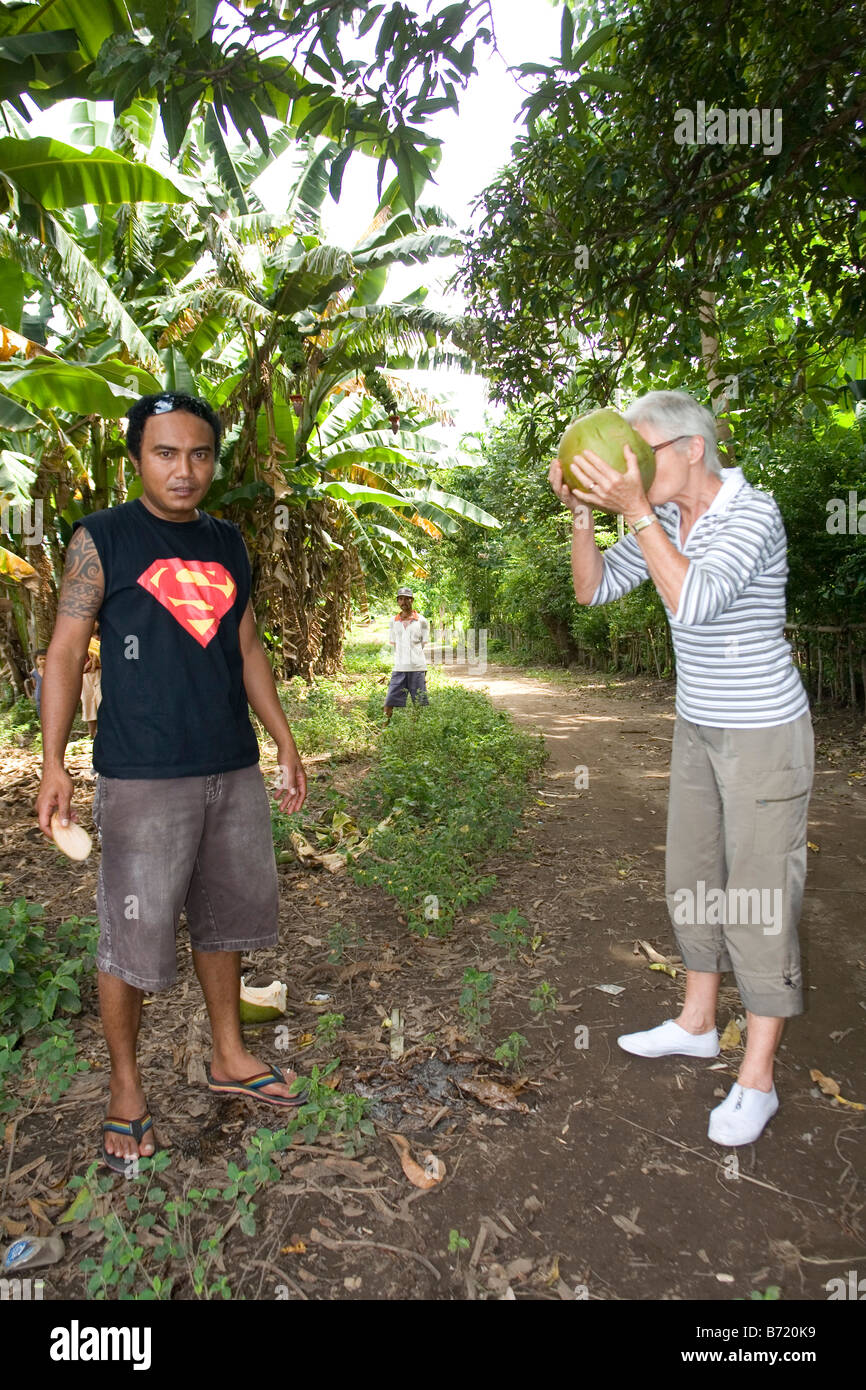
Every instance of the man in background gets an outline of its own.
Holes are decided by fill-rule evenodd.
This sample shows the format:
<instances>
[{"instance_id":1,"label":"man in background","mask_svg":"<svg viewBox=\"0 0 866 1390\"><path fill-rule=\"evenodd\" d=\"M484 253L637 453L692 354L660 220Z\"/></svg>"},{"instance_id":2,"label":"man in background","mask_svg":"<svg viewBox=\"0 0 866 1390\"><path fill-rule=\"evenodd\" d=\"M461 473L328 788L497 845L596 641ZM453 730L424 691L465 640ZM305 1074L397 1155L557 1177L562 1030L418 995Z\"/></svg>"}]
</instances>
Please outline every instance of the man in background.
<instances>
[{"instance_id":1,"label":"man in background","mask_svg":"<svg viewBox=\"0 0 866 1390\"><path fill-rule=\"evenodd\" d=\"M88 653L83 670L81 699L83 719L87 724L91 740L96 738L98 709L102 699L101 684L101 666L99 628L99 623L95 622L92 636L88 645Z\"/></svg>"},{"instance_id":2,"label":"man in background","mask_svg":"<svg viewBox=\"0 0 866 1390\"><path fill-rule=\"evenodd\" d=\"M38 648L35 653L33 669L29 673L29 677L25 685L25 692L34 699L38 719L41 721L41 693L45 667L46 648Z\"/></svg>"},{"instance_id":3,"label":"man in background","mask_svg":"<svg viewBox=\"0 0 866 1390\"><path fill-rule=\"evenodd\" d=\"M385 699L385 721L390 722L394 708L405 708L410 694L414 705L427 705L425 642L429 643L430 633L428 620L414 609L414 596L411 588L403 587L397 591L398 612L390 622L389 643L394 650L394 666Z\"/></svg>"}]
</instances>

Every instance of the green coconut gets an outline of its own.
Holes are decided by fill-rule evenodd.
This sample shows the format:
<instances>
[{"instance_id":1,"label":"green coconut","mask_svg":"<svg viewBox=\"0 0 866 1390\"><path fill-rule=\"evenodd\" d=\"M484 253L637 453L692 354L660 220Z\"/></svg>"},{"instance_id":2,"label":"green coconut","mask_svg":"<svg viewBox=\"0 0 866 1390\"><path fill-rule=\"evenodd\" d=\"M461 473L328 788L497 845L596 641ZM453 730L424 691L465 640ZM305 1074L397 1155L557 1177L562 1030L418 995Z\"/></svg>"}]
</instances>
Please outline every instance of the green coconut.
<instances>
[{"instance_id":1,"label":"green coconut","mask_svg":"<svg viewBox=\"0 0 866 1390\"><path fill-rule=\"evenodd\" d=\"M604 407L584 415L570 425L563 435L558 448L558 458L562 468L564 480L573 488L591 490L576 469L573 462L575 455L591 450L619 472L626 473L624 447L627 443L636 454L644 491L648 491L655 477L655 456L650 446L616 410Z\"/></svg>"},{"instance_id":2,"label":"green coconut","mask_svg":"<svg viewBox=\"0 0 866 1390\"><path fill-rule=\"evenodd\" d=\"M262 987L248 987L242 977L240 993L240 1019L242 1023L261 1023L274 1020L285 1015L287 1006L287 988L285 984L275 980L270 985Z\"/></svg>"}]
</instances>

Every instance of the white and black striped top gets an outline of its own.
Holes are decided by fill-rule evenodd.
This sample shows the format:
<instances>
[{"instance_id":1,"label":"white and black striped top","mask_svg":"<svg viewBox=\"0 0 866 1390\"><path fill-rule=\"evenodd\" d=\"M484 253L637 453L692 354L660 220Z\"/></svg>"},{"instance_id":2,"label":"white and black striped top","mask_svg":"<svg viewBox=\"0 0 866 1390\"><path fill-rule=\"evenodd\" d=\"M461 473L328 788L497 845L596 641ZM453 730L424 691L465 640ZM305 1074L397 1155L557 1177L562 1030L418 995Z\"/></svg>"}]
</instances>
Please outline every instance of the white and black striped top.
<instances>
[{"instance_id":1,"label":"white and black striped top","mask_svg":"<svg viewBox=\"0 0 866 1390\"><path fill-rule=\"evenodd\" d=\"M680 508L672 502L653 509L672 544L690 560L676 614L668 614L677 663L676 711L691 722L717 727L752 728L775 726L794 720L808 710L808 699L784 636L786 579L788 571L784 524L774 498L749 486L739 468L722 470L723 485L707 511L695 522L683 546L680 542ZM650 576L637 539L630 534L603 553L603 578L590 603L602 605L627 594Z\"/></svg>"}]
</instances>

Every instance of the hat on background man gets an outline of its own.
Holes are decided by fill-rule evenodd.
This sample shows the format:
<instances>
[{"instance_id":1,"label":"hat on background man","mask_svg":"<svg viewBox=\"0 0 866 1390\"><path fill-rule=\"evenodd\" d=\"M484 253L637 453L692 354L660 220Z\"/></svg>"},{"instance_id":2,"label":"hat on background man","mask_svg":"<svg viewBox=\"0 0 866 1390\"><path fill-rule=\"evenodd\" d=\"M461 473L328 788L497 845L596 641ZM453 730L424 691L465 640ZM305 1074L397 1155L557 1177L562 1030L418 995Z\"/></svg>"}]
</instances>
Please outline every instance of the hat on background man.
<instances>
[{"instance_id":1,"label":"hat on background man","mask_svg":"<svg viewBox=\"0 0 866 1390\"><path fill-rule=\"evenodd\" d=\"M405 586L398 589L396 596L399 598L404 596L412 598L414 594L411 588Z\"/></svg>"}]
</instances>

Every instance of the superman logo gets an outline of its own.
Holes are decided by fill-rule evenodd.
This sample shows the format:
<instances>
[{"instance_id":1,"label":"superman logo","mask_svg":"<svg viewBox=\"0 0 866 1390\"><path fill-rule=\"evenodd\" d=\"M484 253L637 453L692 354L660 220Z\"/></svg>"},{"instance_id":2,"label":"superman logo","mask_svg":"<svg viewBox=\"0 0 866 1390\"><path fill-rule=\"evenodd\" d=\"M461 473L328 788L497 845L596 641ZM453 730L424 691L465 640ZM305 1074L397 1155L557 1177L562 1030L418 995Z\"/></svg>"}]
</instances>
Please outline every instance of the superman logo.
<instances>
[{"instance_id":1,"label":"superman logo","mask_svg":"<svg viewBox=\"0 0 866 1390\"><path fill-rule=\"evenodd\" d=\"M237 587L230 573L220 563L207 563L174 557L154 561L138 578L137 583L155 598L202 647L206 647L217 633L221 619L234 603Z\"/></svg>"}]
</instances>

